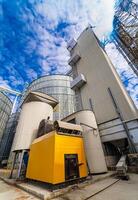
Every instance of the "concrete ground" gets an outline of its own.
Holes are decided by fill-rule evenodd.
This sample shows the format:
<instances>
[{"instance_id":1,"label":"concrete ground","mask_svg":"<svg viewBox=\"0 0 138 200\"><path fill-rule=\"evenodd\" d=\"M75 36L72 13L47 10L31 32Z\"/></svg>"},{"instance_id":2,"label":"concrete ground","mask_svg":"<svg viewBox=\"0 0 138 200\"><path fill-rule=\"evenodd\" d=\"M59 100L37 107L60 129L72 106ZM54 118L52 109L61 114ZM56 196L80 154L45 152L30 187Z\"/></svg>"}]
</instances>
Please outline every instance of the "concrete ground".
<instances>
[{"instance_id":1,"label":"concrete ground","mask_svg":"<svg viewBox=\"0 0 138 200\"><path fill-rule=\"evenodd\" d=\"M1 180L0 181L0 200L37 200L39 199L21 190L16 188L16 187L9 185L5 183Z\"/></svg>"},{"instance_id":2,"label":"concrete ground","mask_svg":"<svg viewBox=\"0 0 138 200\"><path fill-rule=\"evenodd\" d=\"M88 200L86 199L95 200L138 200L138 174L130 174L130 179L129 181L125 181L119 180L113 177L107 177L104 179L97 181L99 182L94 182L88 185L82 186L81 188L79 184L78 187L75 187L56 198L53 199L56 200ZM0 200L35 200L39 199L22 190L15 187L7 184L1 180L0 181ZM50 195L49 197L46 195L42 195L42 199L50 199ZM39 187L35 187L36 192L40 192L40 188ZM51 196L51 198L53 197L55 196Z\"/></svg>"},{"instance_id":3,"label":"concrete ground","mask_svg":"<svg viewBox=\"0 0 138 200\"><path fill-rule=\"evenodd\" d=\"M42 182L35 182L29 181L25 182L19 181L19 182L14 179L8 179L9 175L9 172L10 171L1 169L0 171L0 175L1 179L5 181L6 183L11 184L15 186L15 185L19 188L31 194L36 196L37 197L45 200L47 199L51 199L58 196L62 195L77 188L81 189L98 181L100 181L113 175L116 172L109 172L104 174L93 176L92 175L92 180L89 176L84 182L80 183L76 183L75 185L71 185L61 189L54 190L53 192L47 189L46 185L41 183Z\"/></svg>"},{"instance_id":4,"label":"concrete ground","mask_svg":"<svg viewBox=\"0 0 138 200\"><path fill-rule=\"evenodd\" d=\"M131 180L127 181L120 181L116 183L116 184L111 187L110 187L104 191L95 196L89 199L96 200L110 200L108 199L117 200L137 200L138 198L138 175L131 175Z\"/></svg>"},{"instance_id":5,"label":"concrete ground","mask_svg":"<svg viewBox=\"0 0 138 200\"><path fill-rule=\"evenodd\" d=\"M138 174L130 174L130 180L128 181L123 181L121 180L117 181L117 179L112 178L108 178L104 180L100 181L85 187L86 188L81 189L77 189L62 196L58 198L53 199L56 200L88 200L86 199L95 200L138 200Z\"/></svg>"}]
</instances>

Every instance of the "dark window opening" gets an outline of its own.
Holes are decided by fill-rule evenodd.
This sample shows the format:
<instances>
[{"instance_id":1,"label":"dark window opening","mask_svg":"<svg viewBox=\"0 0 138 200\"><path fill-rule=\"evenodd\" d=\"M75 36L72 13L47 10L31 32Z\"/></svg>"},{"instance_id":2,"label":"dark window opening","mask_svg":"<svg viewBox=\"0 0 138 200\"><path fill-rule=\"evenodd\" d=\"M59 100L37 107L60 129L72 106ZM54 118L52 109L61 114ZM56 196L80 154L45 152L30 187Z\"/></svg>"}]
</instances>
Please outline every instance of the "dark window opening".
<instances>
[{"instance_id":1,"label":"dark window opening","mask_svg":"<svg viewBox=\"0 0 138 200\"><path fill-rule=\"evenodd\" d=\"M65 154L65 158L64 156L65 160L65 180L71 180L79 178L79 168L78 159L78 155L76 154Z\"/></svg>"}]
</instances>

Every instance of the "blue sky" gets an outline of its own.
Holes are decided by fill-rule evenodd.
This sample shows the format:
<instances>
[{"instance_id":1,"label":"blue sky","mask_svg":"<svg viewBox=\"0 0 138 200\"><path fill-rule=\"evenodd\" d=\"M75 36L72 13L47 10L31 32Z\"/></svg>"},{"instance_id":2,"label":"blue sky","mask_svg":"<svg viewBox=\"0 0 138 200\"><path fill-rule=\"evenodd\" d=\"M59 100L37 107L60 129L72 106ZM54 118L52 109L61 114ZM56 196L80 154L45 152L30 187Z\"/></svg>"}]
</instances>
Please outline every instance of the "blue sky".
<instances>
[{"instance_id":1,"label":"blue sky","mask_svg":"<svg viewBox=\"0 0 138 200\"><path fill-rule=\"evenodd\" d=\"M67 43L72 37L76 39L83 30L90 24L96 27L94 30L99 39L103 40L104 37L108 37L112 31L112 26L114 11L115 0L37 0L0 0L0 78L0 85L6 86L16 90L22 91L24 87L34 79L43 75L50 74L65 74L70 68L67 63L69 57L69 53L66 48ZM106 50L117 70L129 93L137 105L138 103L138 84L137 79L128 65L121 55L119 54L114 45L111 43L106 46Z\"/></svg>"}]
</instances>

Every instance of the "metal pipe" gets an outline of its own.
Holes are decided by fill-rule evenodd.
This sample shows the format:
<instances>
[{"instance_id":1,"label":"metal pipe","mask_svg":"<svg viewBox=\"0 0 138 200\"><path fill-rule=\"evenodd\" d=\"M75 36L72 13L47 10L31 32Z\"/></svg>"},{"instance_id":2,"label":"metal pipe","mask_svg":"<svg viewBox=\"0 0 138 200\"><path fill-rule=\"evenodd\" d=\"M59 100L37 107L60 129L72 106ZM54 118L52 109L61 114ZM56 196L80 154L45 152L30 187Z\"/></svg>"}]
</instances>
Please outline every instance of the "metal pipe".
<instances>
[{"instance_id":1,"label":"metal pipe","mask_svg":"<svg viewBox=\"0 0 138 200\"><path fill-rule=\"evenodd\" d=\"M97 130L97 129L91 126L81 122L80 125L83 125L95 130Z\"/></svg>"},{"instance_id":2,"label":"metal pipe","mask_svg":"<svg viewBox=\"0 0 138 200\"><path fill-rule=\"evenodd\" d=\"M21 157L19 163L18 173L17 177L19 180L20 176L22 165L23 158L25 150L24 149L21 153Z\"/></svg>"},{"instance_id":3,"label":"metal pipe","mask_svg":"<svg viewBox=\"0 0 138 200\"><path fill-rule=\"evenodd\" d=\"M10 180L12 178L14 167L16 162L17 152L15 152L14 157L12 164L11 172L9 178Z\"/></svg>"}]
</instances>

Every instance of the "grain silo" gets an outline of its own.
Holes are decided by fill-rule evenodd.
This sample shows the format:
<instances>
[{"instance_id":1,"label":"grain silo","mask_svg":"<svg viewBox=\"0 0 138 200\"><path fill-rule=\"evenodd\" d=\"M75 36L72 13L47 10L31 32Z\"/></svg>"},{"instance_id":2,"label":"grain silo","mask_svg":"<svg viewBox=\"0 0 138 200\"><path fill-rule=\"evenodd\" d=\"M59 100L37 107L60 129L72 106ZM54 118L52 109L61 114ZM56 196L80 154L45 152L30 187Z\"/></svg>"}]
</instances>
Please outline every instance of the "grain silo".
<instances>
[{"instance_id":1,"label":"grain silo","mask_svg":"<svg viewBox=\"0 0 138 200\"><path fill-rule=\"evenodd\" d=\"M43 93L39 92L30 92L24 101L21 107L21 112L19 117L19 121L17 127L15 136L14 141L12 147L12 152L14 152L14 156L12 169L11 176L12 178L12 173L15 165L17 169L17 172L15 176L19 178L21 173L22 165L23 159L24 161L24 157L27 154L31 144L36 137L39 124L42 119L48 119L52 120L53 118L53 108L58 104L57 100Z\"/></svg>"},{"instance_id":2,"label":"grain silo","mask_svg":"<svg viewBox=\"0 0 138 200\"><path fill-rule=\"evenodd\" d=\"M57 104L57 102L54 98L42 93L38 92L31 92L26 98L22 105L22 108L16 132L12 149L12 151L22 150L25 149L29 149L30 145L35 138L37 133L37 131L39 124L42 119L46 119L49 117L51 121L53 118L53 106L54 108Z\"/></svg>"}]
</instances>

